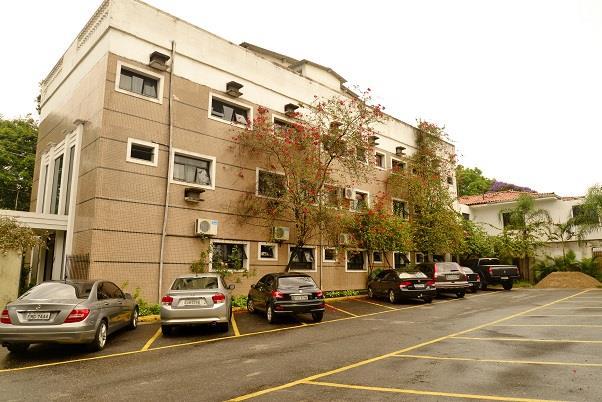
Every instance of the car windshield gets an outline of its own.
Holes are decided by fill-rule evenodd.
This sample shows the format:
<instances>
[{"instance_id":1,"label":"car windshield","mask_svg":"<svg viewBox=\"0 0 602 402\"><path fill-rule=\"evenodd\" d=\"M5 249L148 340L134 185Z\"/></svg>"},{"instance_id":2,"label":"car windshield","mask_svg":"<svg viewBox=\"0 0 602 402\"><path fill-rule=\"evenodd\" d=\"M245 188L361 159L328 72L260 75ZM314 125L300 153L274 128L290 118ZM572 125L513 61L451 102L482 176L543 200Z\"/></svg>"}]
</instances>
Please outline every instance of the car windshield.
<instances>
[{"instance_id":1,"label":"car windshield","mask_svg":"<svg viewBox=\"0 0 602 402\"><path fill-rule=\"evenodd\" d=\"M218 288L218 277L195 277L193 278L179 278L175 280L172 286L171 290L193 290L214 289Z\"/></svg>"},{"instance_id":2,"label":"car windshield","mask_svg":"<svg viewBox=\"0 0 602 402\"><path fill-rule=\"evenodd\" d=\"M311 277L307 276L288 276L284 277L280 277L278 280L278 288L291 288L312 287L317 287L315 283Z\"/></svg>"},{"instance_id":3,"label":"car windshield","mask_svg":"<svg viewBox=\"0 0 602 402\"><path fill-rule=\"evenodd\" d=\"M495 258L486 258L479 260L479 265L500 265L499 259Z\"/></svg>"},{"instance_id":4,"label":"car windshield","mask_svg":"<svg viewBox=\"0 0 602 402\"><path fill-rule=\"evenodd\" d=\"M21 296L21 300L38 300L59 299L63 300L68 299L75 299L88 297L83 293L82 289L68 283L43 283L37 286L36 286Z\"/></svg>"},{"instance_id":5,"label":"car windshield","mask_svg":"<svg viewBox=\"0 0 602 402\"><path fill-rule=\"evenodd\" d=\"M427 278L427 275L419 271L401 271L397 273L399 278L401 279L418 278Z\"/></svg>"},{"instance_id":6,"label":"car windshield","mask_svg":"<svg viewBox=\"0 0 602 402\"><path fill-rule=\"evenodd\" d=\"M460 266L456 263L454 262L440 262L435 264L438 272L442 272L459 271Z\"/></svg>"},{"instance_id":7,"label":"car windshield","mask_svg":"<svg viewBox=\"0 0 602 402\"><path fill-rule=\"evenodd\" d=\"M469 274L475 273L469 268L467 267L462 267L462 271L463 269L464 273Z\"/></svg>"}]
</instances>

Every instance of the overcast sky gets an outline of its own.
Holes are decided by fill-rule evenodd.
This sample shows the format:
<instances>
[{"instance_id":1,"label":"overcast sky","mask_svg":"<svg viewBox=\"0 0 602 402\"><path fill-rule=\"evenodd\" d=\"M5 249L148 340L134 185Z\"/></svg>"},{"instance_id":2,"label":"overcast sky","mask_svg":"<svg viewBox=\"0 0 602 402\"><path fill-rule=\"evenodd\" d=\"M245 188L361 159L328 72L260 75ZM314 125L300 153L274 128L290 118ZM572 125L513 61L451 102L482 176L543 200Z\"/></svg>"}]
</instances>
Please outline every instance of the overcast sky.
<instances>
[{"instance_id":1,"label":"overcast sky","mask_svg":"<svg viewBox=\"0 0 602 402\"><path fill-rule=\"evenodd\" d=\"M480 167L485 175L545 192L555 192L561 195L581 195L591 185L602 182L600 159L602 153L602 0L532 1L528 0L470 1L430 0L396 1L308 1L292 3L280 1L224 1L147 0L152 5L236 43L245 41L300 59L305 58L332 68L354 85L370 87L389 113L413 125L418 117L444 125L457 147L461 164ZM5 56L0 75L0 114L10 118L35 112L34 99L38 92L37 87L100 4L100 0L63 0L41 1L22 0L0 2L2 51Z\"/></svg>"}]
</instances>

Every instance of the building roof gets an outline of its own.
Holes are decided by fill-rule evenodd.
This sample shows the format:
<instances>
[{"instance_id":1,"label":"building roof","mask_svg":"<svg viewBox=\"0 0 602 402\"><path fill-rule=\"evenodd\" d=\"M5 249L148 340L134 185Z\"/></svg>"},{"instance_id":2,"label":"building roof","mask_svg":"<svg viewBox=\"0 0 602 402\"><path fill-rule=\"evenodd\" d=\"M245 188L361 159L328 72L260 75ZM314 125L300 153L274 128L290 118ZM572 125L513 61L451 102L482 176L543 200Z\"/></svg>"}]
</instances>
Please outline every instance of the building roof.
<instances>
[{"instance_id":1,"label":"building roof","mask_svg":"<svg viewBox=\"0 0 602 402\"><path fill-rule=\"evenodd\" d=\"M542 193L507 190L509 191L494 192L490 192L480 195L463 196L458 198L458 203L471 206L476 205L491 204L511 202L517 200L522 195L527 195L536 199L551 198L560 198L554 193Z\"/></svg>"}]
</instances>

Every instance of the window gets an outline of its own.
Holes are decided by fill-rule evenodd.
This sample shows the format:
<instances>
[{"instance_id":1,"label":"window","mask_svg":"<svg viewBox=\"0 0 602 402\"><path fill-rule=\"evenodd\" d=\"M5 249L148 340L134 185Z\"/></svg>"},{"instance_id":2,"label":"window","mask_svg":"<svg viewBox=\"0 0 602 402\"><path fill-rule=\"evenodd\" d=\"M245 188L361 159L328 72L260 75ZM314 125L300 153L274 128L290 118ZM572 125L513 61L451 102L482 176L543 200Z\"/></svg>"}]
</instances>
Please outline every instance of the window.
<instances>
[{"instance_id":1,"label":"window","mask_svg":"<svg viewBox=\"0 0 602 402\"><path fill-rule=\"evenodd\" d=\"M376 167L383 169L385 168L386 164L386 158L384 154L380 153L377 152L375 155L375 163Z\"/></svg>"},{"instance_id":2,"label":"window","mask_svg":"<svg viewBox=\"0 0 602 402\"><path fill-rule=\"evenodd\" d=\"M337 258L337 253L336 248L333 248L327 247L323 249L323 262L336 262Z\"/></svg>"},{"instance_id":3,"label":"window","mask_svg":"<svg viewBox=\"0 0 602 402\"><path fill-rule=\"evenodd\" d=\"M373 254L373 262L376 263L383 263L383 255L381 251L374 251Z\"/></svg>"},{"instance_id":4,"label":"window","mask_svg":"<svg viewBox=\"0 0 602 402\"><path fill-rule=\"evenodd\" d=\"M524 224L524 218L523 216L521 220L518 216L514 217L512 215L510 212L506 212L502 213L502 219L503 227L506 228L512 229L514 227L519 226L519 227Z\"/></svg>"},{"instance_id":5,"label":"window","mask_svg":"<svg viewBox=\"0 0 602 402\"><path fill-rule=\"evenodd\" d=\"M65 209L64 207L65 215L69 213L70 200L72 183L73 169L75 149L75 146L71 146L69 151L68 173L66 186Z\"/></svg>"},{"instance_id":6,"label":"window","mask_svg":"<svg viewBox=\"0 0 602 402\"><path fill-rule=\"evenodd\" d=\"M393 173L397 173L402 172L405 168L406 164L401 161L397 159L392 158L391 161L391 168Z\"/></svg>"},{"instance_id":7,"label":"window","mask_svg":"<svg viewBox=\"0 0 602 402\"><path fill-rule=\"evenodd\" d=\"M357 160L361 161L366 163L367 161L366 149L360 146L356 146L356 156Z\"/></svg>"},{"instance_id":8,"label":"window","mask_svg":"<svg viewBox=\"0 0 602 402\"><path fill-rule=\"evenodd\" d=\"M159 80L155 78L146 76L128 69L122 66L120 71L119 86L120 89L150 98L158 98L158 92Z\"/></svg>"},{"instance_id":9,"label":"window","mask_svg":"<svg viewBox=\"0 0 602 402\"><path fill-rule=\"evenodd\" d=\"M315 269L314 264L315 260L314 255L314 247L306 247L298 248L295 246L289 246L289 258L291 258L291 269L297 271L312 271Z\"/></svg>"},{"instance_id":10,"label":"window","mask_svg":"<svg viewBox=\"0 0 602 402\"><path fill-rule=\"evenodd\" d=\"M392 206L393 214L397 216L407 220L409 217L409 212L407 207L407 203L405 201L393 199Z\"/></svg>"},{"instance_id":11,"label":"window","mask_svg":"<svg viewBox=\"0 0 602 402\"><path fill-rule=\"evenodd\" d=\"M226 268L232 270L245 270L248 268L247 243L222 241L211 241L211 267L212 271L216 267Z\"/></svg>"},{"instance_id":12,"label":"window","mask_svg":"<svg viewBox=\"0 0 602 402\"><path fill-rule=\"evenodd\" d=\"M471 220L470 219L470 214L466 213L462 213L462 218L467 221Z\"/></svg>"},{"instance_id":13,"label":"window","mask_svg":"<svg viewBox=\"0 0 602 402\"><path fill-rule=\"evenodd\" d=\"M416 253L415 256L415 262L418 263L423 263L424 261L424 254L422 253Z\"/></svg>"},{"instance_id":14,"label":"window","mask_svg":"<svg viewBox=\"0 0 602 402\"><path fill-rule=\"evenodd\" d=\"M592 208L586 208L582 205L573 205L572 208L572 215L575 220L577 224L597 224L601 221L597 210Z\"/></svg>"},{"instance_id":15,"label":"window","mask_svg":"<svg viewBox=\"0 0 602 402\"><path fill-rule=\"evenodd\" d=\"M449 185L453 185L454 184L453 177L449 176L447 178L447 182Z\"/></svg>"},{"instance_id":16,"label":"window","mask_svg":"<svg viewBox=\"0 0 602 402\"><path fill-rule=\"evenodd\" d=\"M401 252L394 252L394 268L397 269L405 267L410 263L410 260L406 254Z\"/></svg>"},{"instance_id":17,"label":"window","mask_svg":"<svg viewBox=\"0 0 602 402\"><path fill-rule=\"evenodd\" d=\"M46 196L46 187L48 179L49 166L47 163L44 167L43 182L42 180L43 185L41 195L41 212L45 212L44 210L46 204L45 200Z\"/></svg>"},{"instance_id":18,"label":"window","mask_svg":"<svg viewBox=\"0 0 602 402\"><path fill-rule=\"evenodd\" d=\"M364 251L358 250L347 250L347 258L346 271L366 271L365 266Z\"/></svg>"},{"instance_id":19,"label":"window","mask_svg":"<svg viewBox=\"0 0 602 402\"><path fill-rule=\"evenodd\" d=\"M126 161L136 163L152 166L157 166L158 162L158 144L150 142L134 139L128 137Z\"/></svg>"},{"instance_id":20,"label":"window","mask_svg":"<svg viewBox=\"0 0 602 402\"><path fill-rule=\"evenodd\" d=\"M338 187L330 186L324 186L324 193L325 195L324 200L324 204L329 207L337 208L340 207L343 189Z\"/></svg>"},{"instance_id":21,"label":"window","mask_svg":"<svg viewBox=\"0 0 602 402\"><path fill-rule=\"evenodd\" d=\"M257 168L257 195L260 196L274 198L279 198L283 196L285 191L285 176L282 174L268 171Z\"/></svg>"},{"instance_id":22,"label":"window","mask_svg":"<svg viewBox=\"0 0 602 402\"><path fill-rule=\"evenodd\" d=\"M212 96L211 101L211 116L228 122L242 125L246 125L250 122L249 113L250 109L242 106L227 102Z\"/></svg>"},{"instance_id":23,"label":"window","mask_svg":"<svg viewBox=\"0 0 602 402\"><path fill-rule=\"evenodd\" d=\"M258 260L265 260L278 261L278 248L277 244L271 243L259 243L258 250Z\"/></svg>"},{"instance_id":24,"label":"window","mask_svg":"<svg viewBox=\"0 0 602 402\"><path fill-rule=\"evenodd\" d=\"M293 124L289 122L281 119L275 118L273 120L273 127L275 134L281 135L280 134L284 131L293 128Z\"/></svg>"},{"instance_id":25,"label":"window","mask_svg":"<svg viewBox=\"0 0 602 402\"><path fill-rule=\"evenodd\" d=\"M62 155L55 159L54 166L53 177L51 198L50 213L53 214L58 214L60 195L64 156Z\"/></svg>"},{"instance_id":26,"label":"window","mask_svg":"<svg viewBox=\"0 0 602 402\"><path fill-rule=\"evenodd\" d=\"M369 195L367 192L363 192L358 190L355 190L355 194L353 199L350 204L351 208L349 208L353 211L361 211L367 209L369 206Z\"/></svg>"},{"instance_id":27,"label":"window","mask_svg":"<svg viewBox=\"0 0 602 402\"><path fill-rule=\"evenodd\" d=\"M211 189L215 189L215 158L210 156L184 152L179 150L174 150L174 161L172 177L173 181L185 183L198 187Z\"/></svg>"}]
</instances>

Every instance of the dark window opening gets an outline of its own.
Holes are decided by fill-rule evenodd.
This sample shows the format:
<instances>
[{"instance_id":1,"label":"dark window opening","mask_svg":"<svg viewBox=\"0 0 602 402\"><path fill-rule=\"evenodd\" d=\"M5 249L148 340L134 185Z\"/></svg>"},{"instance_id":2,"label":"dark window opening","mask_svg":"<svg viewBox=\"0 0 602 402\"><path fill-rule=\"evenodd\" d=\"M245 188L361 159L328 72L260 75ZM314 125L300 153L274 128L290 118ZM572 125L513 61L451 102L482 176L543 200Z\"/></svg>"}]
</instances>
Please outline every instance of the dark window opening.
<instances>
[{"instance_id":1,"label":"dark window opening","mask_svg":"<svg viewBox=\"0 0 602 402\"><path fill-rule=\"evenodd\" d=\"M409 212L407 207L407 203L404 201L397 200L393 200L393 214L404 219L408 219L409 217Z\"/></svg>"},{"instance_id":2,"label":"dark window opening","mask_svg":"<svg viewBox=\"0 0 602 402\"><path fill-rule=\"evenodd\" d=\"M216 98L212 98L212 106L211 115L226 121L244 125L248 124L248 115L249 109L227 103L221 100Z\"/></svg>"},{"instance_id":3,"label":"dark window opening","mask_svg":"<svg viewBox=\"0 0 602 402\"><path fill-rule=\"evenodd\" d=\"M259 170L258 175L258 185L257 189L258 195L274 198L279 198L283 196L285 192L285 176L281 174L276 173L262 170Z\"/></svg>"},{"instance_id":4,"label":"dark window opening","mask_svg":"<svg viewBox=\"0 0 602 402\"><path fill-rule=\"evenodd\" d=\"M291 268L294 270L313 270L314 258L314 252L313 248L302 247L302 248L293 247L291 250L292 255L291 260Z\"/></svg>"},{"instance_id":5,"label":"dark window opening","mask_svg":"<svg viewBox=\"0 0 602 402\"><path fill-rule=\"evenodd\" d=\"M120 77L119 88L131 92L144 96L152 98L158 98L157 94L158 80L153 78L148 77L123 68L122 67Z\"/></svg>"},{"instance_id":6,"label":"dark window opening","mask_svg":"<svg viewBox=\"0 0 602 402\"><path fill-rule=\"evenodd\" d=\"M193 157L176 154L174 157L173 179L179 181L196 184L205 185L212 185L211 170L211 165L212 161Z\"/></svg>"},{"instance_id":7,"label":"dark window opening","mask_svg":"<svg viewBox=\"0 0 602 402\"><path fill-rule=\"evenodd\" d=\"M364 270L364 252L356 250L347 250L347 270L351 270L362 271Z\"/></svg>"},{"instance_id":8,"label":"dark window opening","mask_svg":"<svg viewBox=\"0 0 602 402\"><path fill-rule=\"evenodd\" d=\"M236 243L220 243L216 242L212 244L212 252L213 250L212 260L213 268L215 269L217 265L221 267L225 267L229 269L238 270L244 269L247 258L244 244Z\"/></svg>"},{"instance_id":9,"label":"dark window opening","mask_svg":"<svg viewBox=\"0 0 602 402\"><path fill-rule=\"evenodd\" d=\"M151 146L144 145L135 143L131 143L130 157L136 159L152 162L154 161L154 154L155 148Z\"/></svg>"}]
</instances>

